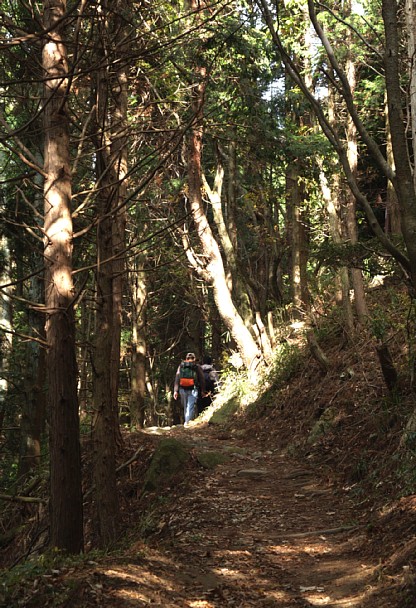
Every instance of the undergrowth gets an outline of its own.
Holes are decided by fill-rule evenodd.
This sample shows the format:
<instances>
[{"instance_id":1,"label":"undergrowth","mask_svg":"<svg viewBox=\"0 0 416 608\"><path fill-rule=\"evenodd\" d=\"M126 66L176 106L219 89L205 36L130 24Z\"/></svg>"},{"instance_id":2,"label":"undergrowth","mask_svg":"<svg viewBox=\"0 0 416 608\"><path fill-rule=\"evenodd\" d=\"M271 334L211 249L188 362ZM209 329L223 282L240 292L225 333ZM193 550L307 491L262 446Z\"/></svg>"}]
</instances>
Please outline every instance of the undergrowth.
<instances>
[{"instance_id":1,"label":"undergrowth","mask_svg":"<svg viewBox=\"0 0 416 608\"><path fill-rule=\"evenodd\" d=\"M416 493L416 417L413 386L413 337L409 331L409 319L414 316L414 302L410 300L406 291L396 286L380 287L368 294L369 322L352 334L347 335L341 322L340 309L333 309L330 314L320 318L313 328L316 339L330 363L328 371L323 371L307 345L306 330L291 331L290 340L284 340L275 348L273 358L266 369L253 377L243 372L229 373L225 380L223 390L214 405L214 420L229 421L266 440L274 443L294 456L309 459L333 476L348 484L354 484L355 492L378 504ZM397 373L398 383L394 390L389 390L385 383L377 354L377 346L386 343Z\"/></svg>"},{"instance_id":2,"label":"undergrowth","mask_svg":"<svg viewBox=\"0 0 416 608\"><path fill-rule=\"evenodd\" d=\"M51 606L55 607L66 606L70 595L72 586L71 579L67 578L64 584L57 585L56 581L63 572L72 569L85 567L103 558L106 554L98 551L91 552L87 555L83 554L70 556L56 550L49 550L41 555L32 558L7 570L3 570L0 587L0 605L9 608L16 608L22 606L28 606L30 601L30 606ZM40 599L38 604L36 599L39 595Z\"/></svg>"},{"instance_id":3,"label":"undergrowth","mask_svg":"<svg viewBox=\"0 0 416 608\"><path fill-rule=\"evenodd\" d=\"M222 376L222 386L211 407L203 414L203 418L213 424L226 425L263 440L268 447L281 450L293 458L304 459L323 475L337 482L354 496L360 505L374 511L416 493L416 421L414 391L412 386L414 339L409 329L409 321L414 313L413 306L403 292L389 288L369 295L370 321L353 335L346 335L341 323L339 308L328 316L320 318L314 327L315 337L329 361L329 368L324 372L309 349L304 330L292 331L290 337L276 346L272 360L266 368L247 373L241 369L231 369ZM51 552L3 572L0 600L10 608L19 605L17 596L18 582L23 578L32 591L38 587L48 591L54 606L66 605L70 588L53 591L53 582L62 568L85 564L94 559L93 554L71 558ZM390 392L384 382L376 350L379 343L388 344L399 378L398 387ZM140 533L144 536L156 526L154 514L149 512L142 521Z\"/></svg>"}]
</instances>

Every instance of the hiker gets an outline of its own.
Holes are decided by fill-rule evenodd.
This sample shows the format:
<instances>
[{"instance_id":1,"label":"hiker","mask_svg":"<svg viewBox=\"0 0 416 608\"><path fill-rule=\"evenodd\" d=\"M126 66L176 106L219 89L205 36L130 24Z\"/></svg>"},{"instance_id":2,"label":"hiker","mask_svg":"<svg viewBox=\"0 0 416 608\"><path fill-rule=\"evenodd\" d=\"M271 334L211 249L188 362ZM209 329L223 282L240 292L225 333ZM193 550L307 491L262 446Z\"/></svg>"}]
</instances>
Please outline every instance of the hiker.
<instances>
[{"instance_id":1,"label":"hiker","mask_svg":"<svg viewBox=\"0 0 416 608\"><path fill-rule=\"evenodd\" d=\"M190 421L194 419L197 415L196 402L198 397L198 393L205 396L205 384L204 375L202 371L201 366L196 363L196 358L194 353L188 353L185 359L178 367L175 378L174 387L174 397L175 401L180 395L184 413L184 426L187 427Z\"/></svg>"},{"instance_id":2,"label":"hiker","mask_svg":"<svg viewBox=\"0 0 416 608\"><path fill-rule=\"evenodd\" d=\"M199 394L197 403L198 409L198 414L201 414L205 409L211 405L213 398L219 387L219 376L217 371L214 367L210 356L206 355L203 358L203 362L201 368L203 372L205 381L205 396L201 393Z\"/></svg>"}]
</instances>

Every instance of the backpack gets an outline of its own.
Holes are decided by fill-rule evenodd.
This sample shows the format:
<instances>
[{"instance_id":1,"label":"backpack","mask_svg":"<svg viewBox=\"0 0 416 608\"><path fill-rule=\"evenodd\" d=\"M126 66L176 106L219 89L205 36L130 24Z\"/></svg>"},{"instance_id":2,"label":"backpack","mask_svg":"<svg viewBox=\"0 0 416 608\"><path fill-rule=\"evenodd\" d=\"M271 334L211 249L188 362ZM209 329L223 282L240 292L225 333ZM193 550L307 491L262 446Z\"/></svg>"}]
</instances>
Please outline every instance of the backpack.
<instances>
[{"instance_id":1,"label":"backpack","mask_svg":"<svg viewBox=\"0 0 416 608\"><path fill-rule=\"evenodd\" d=\"M193 388L196 384L197 375L196 370L196 366L195 362L183 361L180 365L179 386L183 388Z\"/></svg>"},{"instance_id":2,"label":"backpack","mask_svg":"<svg viewBox=\"0 0 416 608\"><path fill-rule=\"evenodd\" d=\"M213 371L213 367L211 366L204 365L202 368L204 376L205 382L205 389L207 393L214 393L216 388L216 381L215 374Z\"/></svg>"}]
</instances>

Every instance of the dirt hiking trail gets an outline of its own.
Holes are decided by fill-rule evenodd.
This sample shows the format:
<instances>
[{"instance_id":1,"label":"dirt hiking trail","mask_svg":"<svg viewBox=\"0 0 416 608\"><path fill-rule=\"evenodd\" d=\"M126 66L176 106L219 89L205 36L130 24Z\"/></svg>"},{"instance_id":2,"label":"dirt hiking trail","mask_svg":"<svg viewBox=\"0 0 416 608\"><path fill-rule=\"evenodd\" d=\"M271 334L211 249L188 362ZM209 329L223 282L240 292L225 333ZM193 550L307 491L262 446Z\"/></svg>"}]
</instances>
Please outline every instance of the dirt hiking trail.
<instances>
[{"instance_id":1,"label":"dirt hiking trail","mask_svg":"<svg viewBox=\"0 0 416 608\"><path fill-rule=\"evenodd\" d=\"M379 567L376 560L366 549L366 525L348 497L348 488L334 487L329 480L320 477L308 464L294 461L277 449L232 436L215 428L197 425L190 428L175 427L162 434L183 441L194 455L200 452L224 455L224 461L210 469L199 466L187 472L186 488L180 484L167 488L168 498L158 511L153 512L152 532L145 541L132 542L122 558L88 563L82 574L78 571L68 607L134 608L149 606L168 608L272 607L279 608L312 607L373 608L392 607L393 603L385 603L375 589Z\"/></svg>"}]
</instances>

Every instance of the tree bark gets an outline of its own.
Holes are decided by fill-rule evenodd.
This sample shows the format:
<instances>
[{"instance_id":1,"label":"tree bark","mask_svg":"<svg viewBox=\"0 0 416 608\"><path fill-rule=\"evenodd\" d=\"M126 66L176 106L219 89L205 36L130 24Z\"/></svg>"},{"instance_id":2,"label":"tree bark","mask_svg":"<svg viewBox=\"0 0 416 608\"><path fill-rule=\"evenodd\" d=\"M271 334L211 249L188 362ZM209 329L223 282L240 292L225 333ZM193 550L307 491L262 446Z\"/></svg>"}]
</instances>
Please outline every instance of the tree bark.
<instances>
[{"instance_id":1,"label":"tree bark","mask_svg":"<svg viewBox=\"0 0 416 608\"><path fill-rule=\"evenodd\" d=\"M223 322L234 340L245 365L249 369L259 355L257 346L248 329L245 325L232 300L229 288L227 284L224 267L219 248L207 219L203 208L201 192L201 163L202 129L200 122L192 128L188 144L188 179L190 204L195 227L201 244L203 255L206 260L206 276L212 285L214 300ZM193 109L197 117L201 120L202 83L194 87L195 95L193 102Z\"/></svg>"},{"instance_id":2,"label":"tree bark","mask_svg":"<svg viewBox=\"0 0 416 608\"><path fill-rule=\"evenodd\" d=\"M145 414L146 374L146 353L147 349L145 332L146 326L147 289L144 264L138 261L133 272L130 272L130 280L132 300L132 311L131 370L131 389L129 401L130 418L132 427L143 428L144 424Z\"/></svg>"},{"instance_id":3,"label":"tree bark","mask_svg":"<svg viewBox=\"0 0 416 608\"><path fill-rule=\"evenodd\" d=\"M228 182L227 195L225 205L225 210L224 217L229 237L234 250L236 252L238 247L237 228L236 224L237 204L238 182L237 159L237 145L236 141L237 135L237 130L235 125L232 130L232 135L228 147Z\"/></svg>"},{"instance_id":4,"label":"tree bark","mask_svg":"<svg viewBox=\"0 0 416 608\"><path fill-rule=\"evenodd\" d=\"M307 283L306 267L307 259L307 249L305 241L306 237L301 208L302 202L302 190L299 183L299 169L296 162L291 162L286 169L286 188L287 216L286 231L288 235L290 247L290 277L291 299L293 306L295 318L302 319L309 305L309 297Z\"/></svg>"},{"instance_id":5,"label":"tree bark","mask_svg":"<svg viewBox=\"0 0 416 608\"><path fill-rule=\"evenodd\" d=\"M260 355L257 345L249 330L245 325L233 302L226 278L224 266L219 247L215 239L205 213L202 198L202 171L201 167L202 155L203 121L203 111L207 72L206 68L202 65L196 65L194 70L195 80L192 87L191 108L194 117L188 140L188 150L187 159L189 198L190 206L197 235L201 245L203 257L205 261L204 268L200 270L201 274L212 285L214 301L225 325L236 344L243 362L247 369L251 369ZM195 13L195 20L199 20L198 10L202 10L197 0L190 0L189 5Z\"/></svg>"},{"instance_id":6,"label":"tree bark","mask_svg":"<svg viewBox=\"0 0 416 608\"><path fill-rule=\"evenodd\" d=\"M395 368L391 354L387 344L384 343L376 347L376 351L378 356L381 368L386 385L389 391L393 391L397 387L398 377L397 372Z\"/></svg>"},{"instance_id":7,"label":"tree bark","mask_svg":"<svg viewBox=\"0 0 416 608\"><path fill-rule=\"evenodd\" d=\"M298 319L302 319L309 307L310 299L308 287L307 270L308 248L307 244L306 227L307 221L303 207L305 192L301 179L301 157L289 159L286 169L286 232L288 244L290 248L290 291L294 317ZM295 130L300 131L301 128L311 130L311 116L306 111L301 119L297 101L292 96L293 83L287 74L285 81L286 91L286 113L289 120L293 123ZM311 87L309 68L306 61L300 62L296 56L294 60L296 64L302 63L302 68L305 73L305 86Z\"/></svg>"},{"instance_id":8,"label":"tree bark","mask_svg":"<svg viewBox=\"0 0 416 608\"><path fill-rule=\"evenodd\" d=\"M406 0L405 5L408 56L409 68L409 86L410 108L410 123L413 152L413 159L415 159L416 147L416 62L416 4L415 0ZM414 186L416 189L416 172L413 170ZM415 165L415 161L413 161L413 166Z\"/></svg>"},{"instance_id":9,"label":"tree bark","mask_svg":"<svg viewBox=\"0 0 416 608\"><path fill-rule=\"evenodd\" d=\"M400 78L398 26L398 6L396 0L382 0L382 13L385 31L386 48L385 55L385 71L390 129L393 153L396 169L396 178L393 182L397 193L401 214L401 225L404 239L409 257L409 268L413 291L416 291L416 195L409 155L408 145L402 108L401 84Z\"/></svg>"},{"instance_id":10,"label":"tree bark","mask_svg":"<svg viewBox=\"0 0 416 608\"><path fill-rule=\"evenodd\" d=\"M109 122L108 100L111 89L110 65L105 65L97 72L96 103L97 163L97 199L98 217L97 238L96 299L96 334L93 357L93 418L92 425L93 447L93 474L95 489L95 506L97 514L97 529L100 547L107 547L117 538L119 506L116 479L116 437L118 430L118 417L115 408L117 397L113 392L117 383L111 375L119 373L119 362L115 371L113 364L114 342L113 338L115 318L114 312L113 235L114 216L112 212L114 203L116 178L111 156L111 126ZM100 42L103 54L110 60L110 36L108 28L108 16L104 5L99 24Z\"/></svg>"},{"instance_id":11,"label":"tree bark","mask_svg":"<svg viewBox=\"0 0 416 608\"><path fill-rule=\"evenodd\" d=\"M12 288L8 288L3 288L0 293L0 325L4 332L1 336L0 347L0 431L2 430L4 417L7 407L7 395L9 387L8 377L9 361L13 347L11 330L12 332L13 320L12 309L10 297ZM0 236L0 247L4 254L4 264L0 271L0 284L8 284L11 280L10 274L11 266L11 259L9 247L6 237Z\"/></svg>"},{"instance_id":12,"label":"tree bark","mask_svg":"<svg viewBox=\"0 0 416 608\"><path fill-rule=\"evenodd\" d=\"M270 344L266 333L262 332L262 339L260 339L260 333L264 327L259 316L260 313L253 314L251 303L254 297L250 298L247 282L242 278L237 258L238 255L228 232L222 208L222 189L224 178L224 171L219 152L218 151L216 172L212 189L203 173L202 177L205 189L212 207L214 220L217 229L219 241L225 260L225 268L227 285L231 293L233 300L236 304L236 308L241 316L246 327L252 327L254 332L258 337L258 344L266 358L270 355ZM236 155L235 146L232 152Z\"/></svg>"},{"instance_id":13,"label":"tree bark","mask_svg":"<svg viewBox=\"0 0 416 608\"><path fill-rule=\"evenodd\" d=\"M358 323L362 325L366 322L368 315L363 277L361 269L353 267L351 271L353 290L354 288L354 304L357 315ZM347 156L353 177L357 180L358 156L357 129L351 116L347 114ZM356 200L353 193L350 189L346 195L347 216L346 214L347 230L350 242L354 246L358 241L358 235L356 213ZM351 94L354 95L356 84L356 70L354 60L351 54L351 36L349 32L348 37L349 43L349 50L346 61L346 73ZM343 4L346 14L349 15L351 11L351 4L349 0Z\"/></svg>"},{"instance_id":14,"label":"tree bark","mask_svg":"<svg viewBox=\"0 0 416 608\"><path fill-rule=\"evenodd\" d=\"M48 406L50 433L50 541L52 546L75 554L83 549L83 516L77 387L77 372L75 348L74 298L75 294L72 276L72 243L73 233L71 213L71 176L69 146L69 119L66 107L66 98L68 94L68 71L65 45L63 41L63 30L66 7L66 0L44 0L44 27L46 32L42 57L45 83L44 88L44 171L46 176L44 184L45 292L48 385Z\"/></svg>"},{"instance_id":15,"label":"tree bark","mask_svg":"<svg viewBox=\"0 0 416 608\"><path fill-rule=\"evenodd\" d=\"M396 235L402 235L400 212L397 195L393 184L389 178L387 183L386 204L386 215L385 228L386 232ZM395 172L395 166L391 138L391 132L388 114L387 100L386 99L385 108L386 124L387 140L386 151L388 162Z\"/></svg>"},{"instance_id":16,"label":"tree bark","mask_svg":"<svg viewBox=\"0 0 416 608\"><path fill-rule=\"evenodd\" d=\"M47 374L46 365L46 348L35 339L27 343L25 348L26 370L24 385L24 401L22 405L18 476L23 479L32 471L40 466L41 462L42 441L45 437L46 417L46 378ZM44 318L42 313L34 307L29 307L27 316L30 335L45 340L44 323ZM29 298L32 302L44 302L43 292L44 288L43 276L35 275L30 279ZM41 214L44 201L42 192L43 178L39 173L34 179L37 189L34 198L34 204L37 211ZM42 264L41 251L35 258L38 266ZM42 165L40 158L37 164Z\"/></svg>"},{"instance_id":17,"label":"tree bark","mask_svg":"<svg viewBox=\"0 0 416 608\"><path fill-rule=\"evenodd\" d=\"M111 99L115 102L111 114L111 140L110 151L113 168L114 188L112 195L112 207L114 211L112 227L112 239L113 259L112 263L113 285L113 328L112 332L111 375L113 406L116 427L118 431L118 400L120 369L122 314L123 294L125 290L125 274L126 270L125 255L126 239L125 239L127 215L125 204L127 196L127 188L128 156L127 143L128 125L127 121L128 101L127 89L128 81L126 63L124 59L128 52L128 30L122 15L126 7L126 0L115 0L111 21L111 37L118 42L116 50L115 65L111 80ZM117 438L120 444L121 436L118 432Z\"/></svg>"},{"instance_id":18,"label":"tree bark","mask_svg":"<svg viewBox=\"0 0 416 608\"><path fill-rule=\"evenodd\" d=\"M36 341L31 341L26 346L26 365L24 401L22 405L21 422L21 437L18 473L19 478L25 477L31 471L39 467L41 462L41 448L42 438L45 432L46 402L46 352L44 347ZM44 337L43 318L38 310L28 309L28 322L32 335L39 337ZM42 301L41 293L44 283L36 276L31 278L31 300L35 302Z\"/></svg>"},{"instance_id":19,"label":"tree bark","mask_svg":"<svg viewBox=\"0 0 416 608\"><path fill-rule=\"evenodd\" d=\"M323 169L321 169L320 178L321 187L323 199L325 203L328 216L330 236L334 243L339 246L343 242L340 215L340 196L338 178L335 178L335 183L332 188L329 186L328 181ZM350 284L348 270L347 266L342 266L339 270L336 281L335 301L343 308L345 327L350 334L354 328L354 322L350 298L349 296Z\"/></svg>"}]
</instances>

